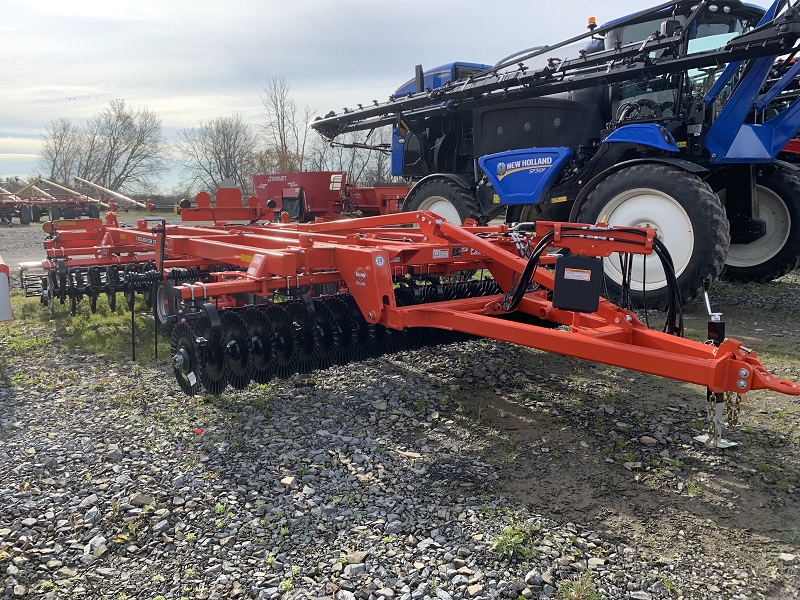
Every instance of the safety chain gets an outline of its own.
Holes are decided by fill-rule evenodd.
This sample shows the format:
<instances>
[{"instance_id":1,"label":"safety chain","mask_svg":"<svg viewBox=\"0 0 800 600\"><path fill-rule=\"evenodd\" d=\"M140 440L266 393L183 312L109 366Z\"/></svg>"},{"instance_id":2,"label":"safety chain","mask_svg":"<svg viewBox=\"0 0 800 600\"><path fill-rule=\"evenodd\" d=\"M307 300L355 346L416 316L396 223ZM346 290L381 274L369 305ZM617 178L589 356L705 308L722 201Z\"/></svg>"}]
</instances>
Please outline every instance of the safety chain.
<instances>
[{"instance_id":1,"label":"safety chain","mask_svg":"<svg viewBox=\"0 0 800 600\"><path fill-rule=\"evenodd\" d=\"M742 393L725 392L725 408L727 425L730 427L734 427L738 425L740 413L740 407L742 400Z\"/></svg>"}]
</instances>

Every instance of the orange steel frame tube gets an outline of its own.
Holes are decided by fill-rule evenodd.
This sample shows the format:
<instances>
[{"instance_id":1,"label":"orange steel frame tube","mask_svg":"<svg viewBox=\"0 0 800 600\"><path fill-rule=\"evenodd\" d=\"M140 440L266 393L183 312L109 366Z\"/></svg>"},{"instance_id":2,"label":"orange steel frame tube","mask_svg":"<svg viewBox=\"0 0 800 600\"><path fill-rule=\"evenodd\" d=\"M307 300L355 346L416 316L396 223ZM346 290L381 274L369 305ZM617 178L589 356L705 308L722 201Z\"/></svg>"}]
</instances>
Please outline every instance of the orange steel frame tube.
<instances>
[{"instance_id":1,"label":"orange steel frame tube","mask_svg":"<svg viewBox=\"0 0 800 600\"><path fill-rule=\"evenodd\" d=\"M432 213L419 212L313 223L267 223L262 225L201 227L167 226L165 234L153 231L142 221L133 229L83 222L81 231L64 229L47 245L50 258L62 251L68 266L87 264L87 257L152 257L161 244L161 235L166 235L164 268L181 265L202 266L208 278L202 283L184 283L175 289L183 300L219 297L246 292L269 296L274 290L309 287L321 283L344 282L366 320L393 328L430 327L449 329L702 385L714 392L741 392L764 388L800 396L800 385L771 376L753 353L736 340L728 339L717 347L648 329L633 313L602 299L595 313L578 313L555 308L546 296L555 284L552 272L538 267L532 280L542 288L525 294L517 310L570 327L568 332L494 318L504 313L499 295L397 307L394 295L394 275L447 274L459 270L482 268L489 271L504 291L514 286L529 260L518 255L513 231L507 226L485 227L461 227L445 222ZM573 254L603 257L615 252L651 254L655 233L651 228L635 231L585 225L538 222L535 235L524 239L533 246L547 234L553 235L552 245L569 248ZM214 274L215 265L233 265L243 270Z\"/></svg>"}]
</instances>

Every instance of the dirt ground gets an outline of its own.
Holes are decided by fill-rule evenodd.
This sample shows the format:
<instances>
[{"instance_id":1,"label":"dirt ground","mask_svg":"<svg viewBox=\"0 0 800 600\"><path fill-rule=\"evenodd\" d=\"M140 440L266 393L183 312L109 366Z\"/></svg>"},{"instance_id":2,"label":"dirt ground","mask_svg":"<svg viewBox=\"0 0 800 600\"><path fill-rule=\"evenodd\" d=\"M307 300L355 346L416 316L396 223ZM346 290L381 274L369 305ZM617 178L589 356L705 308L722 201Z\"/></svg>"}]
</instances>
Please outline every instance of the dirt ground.
<instances>
[{"instance_id":1,"label":"dirt ground","mask_svg":"<svg viewBox=\"0 0 800 600\"><path fill-rule=\"evenodd\" d=\"M750 393L742 407L738 427L726 430L726 437L740 445L724 450L708 448L692 439L706 428L705 389L565 357L556 360L544 353L523 351L510 356L509 373L540 372L540 376L513 393L488 393L465 402L464 413L481 425L476 433L483 441L486 460L501 469L500 489L530 507L546 505L563 520L595 524L662 565L703 562L733 564L772 580L770 598L800 598L800 403L797 398L761 391ZM770 371L781 377L800 382L800 321L794 304L776 310L762 299L772 293L797 298L800 293L800 278L792 274L769 286L719 284L720 300L715 306L728 322L728 334L761 351L760 356ZM704 339L707 318L704 306L696 303L686 314L688 337Z\"/></svg>"}]
</instances>

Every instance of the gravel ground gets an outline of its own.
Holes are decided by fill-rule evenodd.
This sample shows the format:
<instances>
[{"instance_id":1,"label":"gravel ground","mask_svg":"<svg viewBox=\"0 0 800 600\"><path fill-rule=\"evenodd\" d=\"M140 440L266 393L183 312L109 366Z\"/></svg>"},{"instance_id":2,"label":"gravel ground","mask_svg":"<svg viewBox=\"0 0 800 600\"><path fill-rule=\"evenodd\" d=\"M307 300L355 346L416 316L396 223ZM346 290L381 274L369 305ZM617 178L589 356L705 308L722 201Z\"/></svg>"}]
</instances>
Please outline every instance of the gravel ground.
<instances>
[{"instance_id":1,"label":"gravel ground","mask_svg":"<svg viewBox=\"0 0 800 600\"><path fill-rule=\"evenodd\" d=\"M796 400L762 392L753 394L742 411L741 426L729 434L740 447L711 451L691 440L703 423L704 395L700 388L485 340L391 355L216 397L184 398L165 363L135 364L112 356L86 355L66 344L36 305L20 310L21 300L14 307L28 318L0 328L0 564L5 596L56 598L336 598L343 599L590 598L798 598L800 585L800 411ZM729 320L729 333L764 351L764 361L779 376L800 381L799 275L795 273L767 286L717 286L713 298ZM0 252L10 264L42 257L29 228L0 229ZM702 335L705 320L699 306L686 315L690 331ZM66 318L64 307L53 318Z\"/></svg>"}]
</instances>

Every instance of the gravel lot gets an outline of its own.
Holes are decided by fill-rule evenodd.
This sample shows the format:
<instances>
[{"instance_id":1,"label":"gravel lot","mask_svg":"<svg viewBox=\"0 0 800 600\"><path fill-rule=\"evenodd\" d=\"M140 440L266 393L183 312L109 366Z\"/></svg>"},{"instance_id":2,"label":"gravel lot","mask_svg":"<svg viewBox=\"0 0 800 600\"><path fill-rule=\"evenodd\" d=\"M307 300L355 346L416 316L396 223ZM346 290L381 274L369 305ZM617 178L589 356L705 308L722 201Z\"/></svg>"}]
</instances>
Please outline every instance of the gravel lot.
<instances>
[{"instance_id":1,"label":"gravel lot","mask_svg":"<svg viewBox=\"0 0 800 600\"><path fill-rule=\"evenodd\" d=\"M184 398L164 361L146 363L84 353L67 344L70 331L56 325L69 316L63 306L52 317L33 300L16 299L17 322L0 327L0 562L5 596L41 598L338 598L342 599L581 598L663 599L800 598L800 403L773 393L751 393L738 426L728 436L741 444L729 450L708 450L691 439L704 420L704 389L487 340L396 354L214 397ZM799 273L767 285L717 285L714 305L725 313L729 334L760 350L763 361L778 376L800 381ZM0 252L9 264L42 258L38 227L0 227ZM692 337L704 337L703 308L690 307L687 321ZM582 585L599 595L579 594Z\"/></svg>"}]
</instances>

